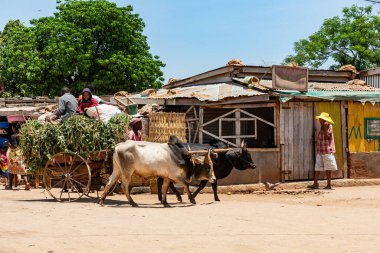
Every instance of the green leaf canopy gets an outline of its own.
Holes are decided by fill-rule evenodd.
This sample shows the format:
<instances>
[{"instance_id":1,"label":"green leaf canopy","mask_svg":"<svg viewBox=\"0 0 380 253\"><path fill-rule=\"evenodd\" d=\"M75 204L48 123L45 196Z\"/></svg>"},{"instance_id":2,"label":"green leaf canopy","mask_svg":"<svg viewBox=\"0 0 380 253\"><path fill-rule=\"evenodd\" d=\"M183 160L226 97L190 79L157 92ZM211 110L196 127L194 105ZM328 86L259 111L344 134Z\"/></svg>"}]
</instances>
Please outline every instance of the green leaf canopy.
<instances>
[{"instance_id":1,"label":"green leaf canopy","mask_svg":"<svg viewBox=\"0 0 380 253\"><path fill-rule=\"evenodd\" d=\"M53 17L47 17L31 20L31 26L27 27L17 20L10 20L0 35L0 83L5 84L5 89L13 94L28 95L57 95L63 86L68 86L75 93L79 93L89 82L94 84L98 94L110 94L122 90L131 92L148 88L157 88L162 85L163 77L161 69L164 65L157 56L150 55L147 37L143 35L144 23L138 14L134 14L131 6L120 7L105 0L92 0L88 1L72 0L58 2L57 11Z\"/></svg>"},{"instance_id":2,"label":"green leaf canopy","mask_svg":"<svg viewBox=\"0 0 380 253\"><path fill-rule=\"evenodd\" d=\"M358 70L362 70L378 66L380 65L380 17L373 13L372 6L360 7L354 5L349 8L344 8L342 17L336 16L330 19L326 19L318 31L313 34L307 39L302 39L294 44L295 54L285 57L284 64L295 61L300 65L314 68L318 68L324 64L327 60L331 60L335 63L329 67L333 69L350 64L355 66Z\"/></svg>"}]
</instances>

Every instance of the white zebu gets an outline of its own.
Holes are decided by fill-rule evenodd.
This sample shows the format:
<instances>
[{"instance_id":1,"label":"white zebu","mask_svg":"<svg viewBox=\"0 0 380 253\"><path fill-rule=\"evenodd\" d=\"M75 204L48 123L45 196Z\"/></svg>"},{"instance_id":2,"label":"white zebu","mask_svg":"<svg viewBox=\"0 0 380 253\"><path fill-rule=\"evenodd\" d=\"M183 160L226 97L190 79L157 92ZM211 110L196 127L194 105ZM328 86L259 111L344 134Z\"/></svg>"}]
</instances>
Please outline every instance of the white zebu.
<instances>
[{"instance_id":1,"label":"white zebu","mask_svg":"<svg viewBox=\"0 0 380 253\"><path fill-rule=\"evenodd\" d=\"M208 180L214 183L215 177L211 161L210 166L194 164L189 153L182 143L174 136L170 136L169 143L161 144L162 143L128 141L117 145L113 156L113 172L101 198L99 202L102 206L108 193L120 178L124 191L129 202L134 207L138 206L133 200L130 195L129 188L129 184L133 173L145 178L152 177L159 177L164 178L163 191L163 202L164 206L168 206L166 195L170 181L173 181L183 186L191 203L195 204L195 201L190 192L189 188L189 184L193 175L196 174L198 180Z\"/></svg>"}]
</instances>

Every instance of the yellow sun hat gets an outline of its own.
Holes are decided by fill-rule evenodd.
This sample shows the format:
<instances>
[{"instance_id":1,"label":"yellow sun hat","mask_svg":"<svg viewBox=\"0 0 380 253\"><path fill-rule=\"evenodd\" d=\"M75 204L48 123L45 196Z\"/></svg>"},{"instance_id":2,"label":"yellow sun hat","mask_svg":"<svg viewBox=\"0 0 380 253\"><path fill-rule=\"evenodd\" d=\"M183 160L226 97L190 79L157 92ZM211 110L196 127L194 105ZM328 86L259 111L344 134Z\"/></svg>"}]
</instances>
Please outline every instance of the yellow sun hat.
<instances>
[{"instance_id":1,"label":"yellow sun hat","mask_svg":"<svg viewBox=\"0 0 380 253\"><path fill-rule=\"evenodd\" d=\"M323 111L320 115L315 117L317 119L321 119L333 125L334 125L334 123L332 119L328 113L324 112Z\"/></svg>"}]
</instances>

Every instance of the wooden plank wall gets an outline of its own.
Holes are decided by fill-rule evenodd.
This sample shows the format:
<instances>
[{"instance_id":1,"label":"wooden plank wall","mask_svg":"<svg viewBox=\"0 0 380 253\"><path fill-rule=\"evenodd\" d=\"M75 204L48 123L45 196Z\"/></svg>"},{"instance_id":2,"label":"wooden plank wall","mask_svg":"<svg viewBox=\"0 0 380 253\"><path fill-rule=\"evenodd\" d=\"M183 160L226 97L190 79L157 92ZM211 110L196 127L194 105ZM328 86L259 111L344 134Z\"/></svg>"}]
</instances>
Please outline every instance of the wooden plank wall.
<instances>
[{"instance_id":1,"label":"wooden plank wall","mask_svg":"<svg viewBox=\"0 0 380 253\"><path fill-rule=\"evenodd\" d=\"M343 178L344 164L343 151L344 153L342 134L342 121L341 106L341 102L315 102L315 116L319 115L323 112L329 113L330 117L331 117L335 124L333 125L334 139L336 150L336 156L338 168L339 169L337 173L333 173L333 178ZM316 120L314 120L315 124L314 131L316 136L320 128L320 123Z\"/></svg>"},{"instance_id":2,"label":"wooden plank wall","mask_svg":"<svg viewBox=\"0 0 380 253\"><path fill-rule=\"evenodd\" d=\"M284 180L303 180L312 178L312 174L314 167L314 157L313 134L313 103L299 102L288 102L288 103L281 105L280 114L280 132L281 154L282 171L284 174Z\"/></svg>"},{"instance_id":3,"label":"wooden plank wall","mask_svg":"<svg viewBox=\"0 0 380 253\"><path fill-rule=\"evenodd\" d=\"M376 118L380 117L380 105L378 104L373 105L369 103L363 104L358 102L353 102L349 101L348 104L348 130L347 130L349 146L349 152L377 152L379 147L379 143L375 140L369 141L366 140L364 134L364 118L369 117Z\"/></svg>"}]
</instances>

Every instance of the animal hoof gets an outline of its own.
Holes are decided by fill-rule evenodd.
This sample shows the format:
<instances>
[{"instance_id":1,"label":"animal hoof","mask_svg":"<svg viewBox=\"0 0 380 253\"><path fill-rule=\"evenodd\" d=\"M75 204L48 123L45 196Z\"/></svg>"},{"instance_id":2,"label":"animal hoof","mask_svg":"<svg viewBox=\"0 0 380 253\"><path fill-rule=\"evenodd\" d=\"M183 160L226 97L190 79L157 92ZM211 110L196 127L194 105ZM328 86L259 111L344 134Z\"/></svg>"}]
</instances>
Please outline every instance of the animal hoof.
<instances>
[{"instance_id":1,"label":"animal hoof","mask_svg":"<svg viewBox=\"0 0 380 253\"><path fill-rule=\"evenodd\" d=\"M191 203L195 205L196 203L196 201L194 200L190 200Z\"/></svg>"},{"instance_id":2,"label":"animal hoof","mask_svg":"<svg viewBox=\"0 0 380 253\"><path fill-rule=\"evenodd\" d=\"M104 206L104 202L103 201L99 201L99 203L98 204L103 207Z\"/></svg>"},{"instance_id":3,"label":"animal hoof","mask_svg":"<svg viewBox=\"0 0 380 253\"><path fill-rule=\"evenodd\" d=\"M139 207L138 204L134 203L131 203L131 206L134 207Z\"/></svg>"},{"instance_id":4,"label":"animal hoof","mask_svg":"<svg viewBox=\"0 0 380 253\"><path fill-rule=\"evenodd\" d=\"M182 203L183 201L181 197L177 198L178 201Z\"/></svg>"},{"instance_id":5,"label":"animal hoof","mask_svg":"<svg viewBox=\"0 0 380 253\"><path fill-rule=\"evenodd\" d=\"M168 203L164 203L166 204L163 204L165 208L171 207Z\"/></svg>"},{"instance_id":6,"label":"animal hoof","mask_svg":"<svg viewBox=\"0 0 380 253\"><path fill-rule=\"evenodd\" d=\"M218 198L216 199L214 200L216 201L220 201L220 199Z\"/></svg>"}]
</instances>

